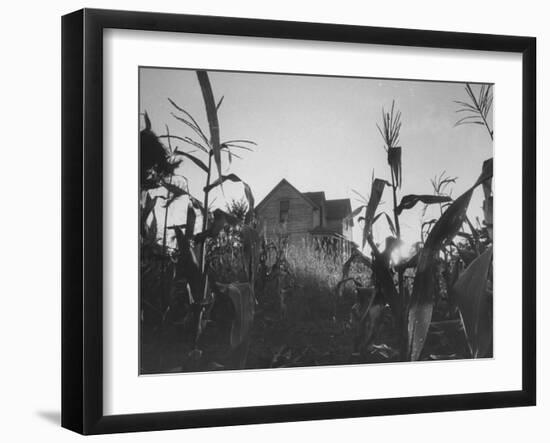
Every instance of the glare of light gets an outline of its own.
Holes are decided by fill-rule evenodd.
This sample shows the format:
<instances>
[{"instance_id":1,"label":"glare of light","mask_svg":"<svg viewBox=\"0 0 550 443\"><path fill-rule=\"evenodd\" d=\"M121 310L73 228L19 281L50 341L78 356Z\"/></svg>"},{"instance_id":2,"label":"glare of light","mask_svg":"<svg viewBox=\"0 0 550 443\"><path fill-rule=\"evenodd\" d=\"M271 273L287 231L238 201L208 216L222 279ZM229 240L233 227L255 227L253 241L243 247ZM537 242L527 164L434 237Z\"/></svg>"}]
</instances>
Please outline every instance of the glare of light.
<instances>
[{"instance_id":1,"label":"glare of light","mask_svg":"<svg viewBox=\"0 0 550 443\"><path fill-rule=\"evenodd\" d=\"M391 255L391 262L395 265L409 258L413 253L413 245L401 240L400 244L396 247L394 249Z\"/></svg>"}]
</instances>

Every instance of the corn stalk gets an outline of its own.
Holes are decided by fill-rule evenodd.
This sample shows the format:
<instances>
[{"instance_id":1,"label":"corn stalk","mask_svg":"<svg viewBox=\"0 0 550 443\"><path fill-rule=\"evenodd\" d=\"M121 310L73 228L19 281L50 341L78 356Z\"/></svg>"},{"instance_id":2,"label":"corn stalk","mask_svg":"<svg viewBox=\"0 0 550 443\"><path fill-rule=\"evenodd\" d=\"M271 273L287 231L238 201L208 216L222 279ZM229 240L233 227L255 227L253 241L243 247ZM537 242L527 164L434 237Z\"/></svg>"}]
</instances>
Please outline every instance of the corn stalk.
<instances>
[{"instance_id":1,"label":"corn stalk","mask_svg":"<svg viewBox=\"0 0 550 443\"><path fill-rule=\"evenodd\" d=\"M234 174L222 175L222 153L227 153L230 162L235 155L233 149L251 150L250 145L256 144L247 140L231 140L221 143L218 113L223 98L216 103L207 71L197 71L197 78L201 89L208 122L208 136L191 114L169 98L169 101L178 112L171 115L194 132L195 137L171 135L168 131L162 138L178 140L199 150L208 157L206 164L197 154L176 149L175 154L190 161L205 173L202 202L190 195L187 189L179 189L177 196L187 195L189 199L187 222L184 235L181 225L175 228L181 272L190 283L191 298L195 313L194 322L194 355L200 358L201 352L198 348L198 343L217 293L228 298L235 307L237 314L231 336L231 343L233 348L239 347L251 324L250 312L253 316L254 303L249 300L253 295L253 263L245 268L249 277L248 289L244 288L240 282L234 282L228 286L210 280L209 273L208 254L209 242L214 241L227 225L237 226L241 221L219 209L211 213L209 209L211 192L226 181L239 182L243 184L245 195L248 201L248 212L245 219L251 221L253 217L254 199L250 187ZM251 261L256 242L254 234L250 230L242 228L244 255ZM195 207L201 211L202 219L202 231L194 235ZM164 184L170 193L174 188L171 180ZM195 253L192 242L198 247L198 259ZM218 177L214 179L213 168L217 169ZM175 196L167 197L171 203Z\"/></svg>"}]
</instances>

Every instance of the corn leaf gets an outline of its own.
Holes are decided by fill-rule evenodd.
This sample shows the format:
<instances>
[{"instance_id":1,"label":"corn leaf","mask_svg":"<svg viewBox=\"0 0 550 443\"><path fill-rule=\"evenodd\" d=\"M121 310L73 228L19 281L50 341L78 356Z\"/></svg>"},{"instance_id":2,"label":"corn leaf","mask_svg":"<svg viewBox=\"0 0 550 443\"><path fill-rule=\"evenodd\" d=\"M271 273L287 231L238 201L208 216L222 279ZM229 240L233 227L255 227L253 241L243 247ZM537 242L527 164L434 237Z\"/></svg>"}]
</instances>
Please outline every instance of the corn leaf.
<instances>
[{"instance_id":1,"label":"corn leaf","mask_svg":"<svg viewBox=\"0 0 550 443\"><path fill-rule=\"evenodd\" d=\"M380 179L376 178L372 184L371 192L368 204L365 210L365 218L363 230L363 235L362 246L364 247L368 240L372 240L372 226L374 219L375 213L381 200L384 189L387 183L385 180Z\"/></svg>"},{"instance_id":2,"label":"corn leaf","mask_svg":"<svg viewBox=\"0 0 550 443\"><path fill-rule=\"evenodd\" d=\"M198 260L195 252L191 245L189 238L184 233L180 226L174 226L178 252L177 254L176 275L177 280L184 278L188 282L191 289L191 294L194 299L200 299L202 292L202 277Z\"/></svg>"},{"instance_id":3,"label":"corn leaf","mask_svg":"<svg viewBox=\"0 0 550 443\"><path fill-rule=\"evenodd\" d=\"M244 189L245 195L245 196L248 202L248 209L247 213L245 217L245 223L250 223L252 220L254 216L255 202L254 197L252 191L250 187L247 183L243 182L242 181Z\"/></svg>"},{"instance_id":4,"label":"corn leaf","mask_svg":"<svg viewBox=\"0 0 550 443\"><path fill-rule=\"evenodd\" d=\"M221 177L222 171L220 141L220 134L216 103L215 102L213 93L208 75L206 71L200 70L197 73L198 80L200 85L206 110L210 131L210 144L212 149L215 162L218 170L218 173Z\"/></svg>"},{"instance_id":5,"label":"corn leaf","mask_svg":"<svg viewBox=\"0 0 550 443\"><path fill-rule=\"evenodd\" d=\"M258 231L249 225L243 225L241 229L241 233L243 248L243 262L248 281L254 288L256 273L259 263L259 256L261 239Z\"/></svg>"},{"instance_id":6,"label":"corn leaf","mask_svg":"<svg viewBox=\"0 0 550 443\"><path fill-rule=\"evenodd\" d=\"M150 131L151 129L151 122L147 112L145 110L144 117L145 125L145 129L146 131Z\"/></svg>"},{"instance_id":7,"label":"corn leaf","mask_svg":"<svg viewBox=\"0 0 550 443\"><path fill-rule=\"evenodd\" d=\"M348 219L352 219L356 217L362 210L366 208L366 205L361 205L352 211L347 217Z\"/></svg>"},{"instance_id":8,"label":"corn leaf","mask_svg":"<svg viewBox=\"0 0 550 443\"><path fill-rule=\"evenodd\" d=\"M238 139L236 140L232 140L226 141L222 144L237 144L235 143L244 144L250 144L256 146L257 146L257 143L253 141L244 139Z\"/></svg>"},{"instance_id":9,"label":"corn leaf","mask_svg":"<svg viewBox=\"0 0 550 443\"><path fill-rule=\"evenodd\" d=\"M397 215L401 214L403 210L413 208L419 201L427 205L432 204L443 203L448 202L452 200L450 196L436 195L420 195L410 194L412 195L407 195L402 198L400 203L396 209Z\"/></svg>"},{"instance_id":10,"label":"corn leaf","mask_svg":"<svg viewBox=\"0 0 550 443\"><path fill-rule=\"evenodd\" d=\"M141 210L141 224L142 226L146 224L146 221L153 210L155 206L158 199L158 197L156 197L152 198L148 192L146 195L144 204L142 209Z\"/></svg>"},{"instance_id":11,"label":"corn leaf","mask_svg":"<svg viewBox=\"0 0 550 443\"><path fill-rule=\"evenodd\" d=\"M229 174L227 175L222 175L208 186L204 187L204 192L208 192L212 190L214 188L222 184L226 181L238 182L242 182L244 183L237 175L233 174Z\"/></svg>"},{"instance_id":12,"label":"corn leaf","mask_svg":"<svg viewBox=\"0 0 550 443\"><path fill-rule=\"evenodd\" d=\"M452 203L434 225L429 234L424 246L419 255L408 317L408 358L413 361L419 360L431 321L435 288L435 271L436 259L442 246L453 239L459 231L466 218L466 212L475 188L493 176L492 158L484 162L481 175L474 185Z\"/></svg>"},{"instance_id":13,"label":"corn leaf","mask_svg":"<svg viewBox=\"0 0 550 443\"><path fill-rule=\"evenodd\" d=\"M161 185L166 188L170 193L170 197L166 201L164 207L168 207L175 201L181 197L187 195L189 196L189 192L188 187L186 181L181 181L178 183L171 181L168 182L163 180Z\"/></svg>"},{"instance_id":14,"label":"corn leaf","mask_svg":"<svg viewBox=\"0 0 550 443\"><path fill-rule=\"evenodd\" d=\"M216 106L216 111L219 111L219 107L220 109L222 102L223 104L224 97L223 95L220 100L218 102Z\"/></svg>"},{"instance_id":15,"label":"corn leaf","mask_svg":"<svg viewBox=\"0 0 550 443\"><path fill-rule=\"evenodd\" d=\"M248 151L253 153L253 149L249 147L227 142L225 142L221 144L221 149L225 149L229 150L229 148L235 148Z\"/></svg>"},{"instance_id":16,"label":"corn leaf","mask_svg":"<svg viewBox=\"0 0 550 443\"><path fill-rule=\"evenodd\" d=\"M478 256L478 254L474 251L476 250L472 251L465 249L457 248L457 252L460 258L466 266L469 266Z\"/></svg>"},{"instance_id":17,"label":"corn leaf","mask_svg":"<svg viewBox=\"0 0 550 443\"><path fill-rule=\"evenodd\" d=\"M341 290L341 286L350 280L348 276L352 263L360 263L368 267L373 271L377 284L380 289L379 297L389 304L399 325L401 324L402 312L402 305L395 287L392 275L386 255L375 251L375 256L373 261L355 248L350 257L343 265L343 274L342 279L337 286L337 291Z\"/></svg>"},{"instance_id":18,"label":"corn leaf","mask_svg":"<svg viewBox=\"0 0 550 443\"><path fill-rule=\"evenodd\" d=\"M204 171L208 174L208 167L198 158L189 153L176 149L175 153L189 159Z\"/></svg>"},{"instance_id":19,"label":"corn leaf","mask_svg":"<svg viewBox=\"0 0 550 443\"><path fill-rule=\"evenodd\" d=\"M396 235L396 231L395 226L390 216L385 212L381 212L375 216L373 220L373 224L383 215L384 215L389 226L391 232L395 237Z\"/></svg>"},{"instance_id":20,"label":"corn leaf","mask_svg":"<svg viewBox=\"0 0 550 443\"><path fill-rule=\"evenodd\" d=\"M451 293L454 303L459 307L472 358L482 358L490 354L492 345L492 296L487 290L487 281L492 262L493 254L491 246L486 251L474 260L459 277L452 289Z\"/></svg>"},{"instance_id":21,"label":"corn leaf","mask_svg":"<svg viewBox=\"0 0 550 443\"><path fill-rule=\"evenodd\" d=\"M194 233L194 231L196 220L196 214L192 203L190 202L189 201L187 212L186 227L185 234L186 238L191 239Z\"/></svg>"},{"instance_id":22,"label":"corn leaf","mask_svg":"<svg viewBox=\"0 0 550 443\"><path fill-rule=\"evenodd\" d=\"M209 143L208 139L198 123L191 114L181 107L177 105L174 101L169 98L168 97L168 101L179 111L184 114L186 118L179 117L172 113L174 117L188 126L197 134L204 142L208 147Z\"/></svg>"},{"instance_id":23,"label":"corn leaf","mask_svg":"<svg viewBox=\"0 0 550 443\"><path fill-rule=\"evenodd\" d=\"M199 210L202 216L206 218L207 214L203 204L196 198L190 195L189 196L189 200L192 205L195 209Z\"/></svg>"},{"instance_id":24,"label":"corn leaf","mask_svg":"<svg viewBox=\"0 0 550 443\"><path fill-rule=\"evenodd\" d=\"M184 233L181 227L176 224L173 228L175 232L176 239L178 251L178 256L181 257L186 264L189 269L196 270L200 274L198 262L196 255L191 245L188 237Z\"/></svg>"},{"instance_id":25,"label":"corn leaf","mask_svg":"<svg viewBox=\"0 0 550 443\"><path fill-rule=\"evenodd\" d=\"M234 317L232 321L230 336L230 346L233 349L240 345L247 337L251 329L254 317L255 309L255 300L252 287L249 283L241 283L219 284L218 282L217 286L222 294L226 295L231 301L234 311Z\"/></svg>"},{"instance_id":26,"label":"corn leaf","mask_svg":"<svg viewBox=\"0 0 550 443\"><path fill-rule=\"evenodd\" d=\"M145 244L151 244L155 242L157 238L158 229L157 226L157 220L154 210L152 213L152 219L150 225L148 225L145 222L142 230L143 240Z\"/></svg>"},{"instance_id":27,"label":"corn leaf","mask_svg":"<svg viewBox=\"0 0 550 443\"><path fill-rule=\"evenodd\" d=\"M484 200L483 202L484 222L487 229L488 234L491 239L493 238L493 198L491 188L491 180L488 180L483 183Z\"/></svg>"},{"instance_id":28,"label":"corn leaf","mask_svg":"<svg viewBox=\"0 0 550 443\"><path fill-rule=\"evenodd\" d=\"M160 135L159 138L165 138L169 140L173 139L176 140L183 141L183 142L195 147L206 153L208 153L209 152L207 148L202 144L189 137L182 137L175 135L170 134L166 134L164 135Z\"/></svg>"}]
</instances>

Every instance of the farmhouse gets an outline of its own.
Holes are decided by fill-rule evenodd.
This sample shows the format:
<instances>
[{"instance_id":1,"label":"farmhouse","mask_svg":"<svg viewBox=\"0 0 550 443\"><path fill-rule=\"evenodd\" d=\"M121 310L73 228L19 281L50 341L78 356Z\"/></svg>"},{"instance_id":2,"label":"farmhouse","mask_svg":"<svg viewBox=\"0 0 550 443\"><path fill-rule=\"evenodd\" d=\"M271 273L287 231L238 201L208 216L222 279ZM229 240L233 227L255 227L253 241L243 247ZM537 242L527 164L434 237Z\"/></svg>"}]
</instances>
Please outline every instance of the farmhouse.
<instances>
[{"instance_id":1,"label":"farmhouse","mask_svg":"<svg viewBox=\"0 0 550 443\"><path fill-rule=\"evenodd\" d=\"M296 245L307 244L329 247L342 252L347 253L352 245L352 234L353 220L347 217L351 214L351 204L349 199L337 199L327 200L323 191L317 192L301 192L285 179L278 183L256 207L256 215L265 234L269 237L280 235L286 236L290 244Z\"/></svg>"}]
</instances>

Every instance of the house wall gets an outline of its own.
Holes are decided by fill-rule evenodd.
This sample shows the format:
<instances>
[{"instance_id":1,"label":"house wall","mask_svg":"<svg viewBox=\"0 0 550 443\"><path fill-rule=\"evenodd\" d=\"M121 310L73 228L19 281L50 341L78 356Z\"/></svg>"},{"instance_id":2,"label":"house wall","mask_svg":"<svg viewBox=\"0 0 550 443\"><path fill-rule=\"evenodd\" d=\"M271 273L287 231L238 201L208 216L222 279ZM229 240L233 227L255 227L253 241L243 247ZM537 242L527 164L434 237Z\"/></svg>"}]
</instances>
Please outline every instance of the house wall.
<instances>
[{"instance_id":1,"label":"house wall","mask_svg":"<svg viewBox=\"0 0 550 443\"><path fill-rule=\"evenodd\" d=\"M351 223L348 219L348 221L343 221L343 235L347 240L352 241L353 241L353 234L352 236L353 228Z\"/></svg>"},{"instance_id":2,"label":"house wall","mask_svg":"<svg viewBox=\"0 0 550 443\"><path fill-rule=\"evenodd\" d=\"M338 233L342 235L348 240L352 241L352 227L349 222L345 220L331 219L327 219L326 228L331 229Z\"/></svg>"},{"instance_id":3,"label":"house wall","mask_svg":"<svg viewBox=\"0 0 550 443\"><path fill-rule=\"evenodd\" d=\"M321 215L319 209L314 209L313 212L313 223L312 227L314 228L321 225Z\"/></svg>"},{"instance_id":4,"label":"house wall","mask_svg":"<svg viewBox=\"0 0 550 443\"><path fill-rule=\"evenodd\" d=\"M307 237L308 233L314 226L314 208L298 193L290 186L284 183L277 187L267 201L263 204L258 213L258 217L260 221L262 228L269 237L278 233L283 233L288 234L292 240L303 239ZM289 210L288 221L284 227L280 223L280 200L289 200Z\"/></svg>"},{"instance_id":5,"label":"house wall","mask_svg":"<svg viewBox=\"0 0 550 443\"><path fill-rule=\"evenodd\" d=\"M344 233L342 231L343 226L342 225L342 220L328 219L326 221L325 227L332 230L340 234Z\"/></svg>"}]
</instances>

